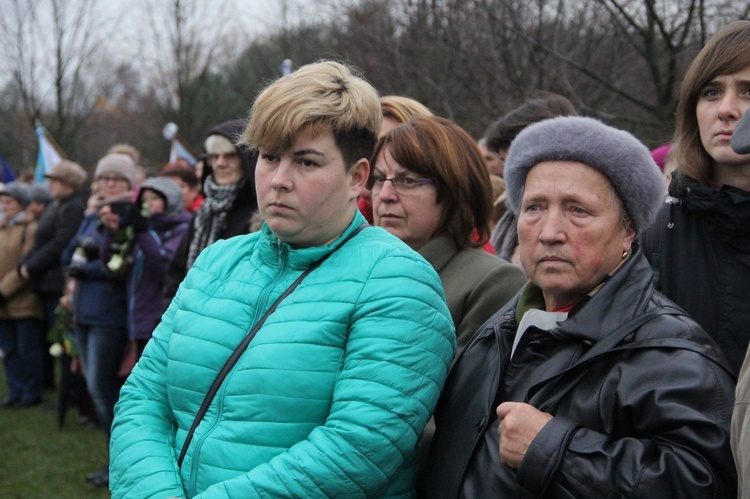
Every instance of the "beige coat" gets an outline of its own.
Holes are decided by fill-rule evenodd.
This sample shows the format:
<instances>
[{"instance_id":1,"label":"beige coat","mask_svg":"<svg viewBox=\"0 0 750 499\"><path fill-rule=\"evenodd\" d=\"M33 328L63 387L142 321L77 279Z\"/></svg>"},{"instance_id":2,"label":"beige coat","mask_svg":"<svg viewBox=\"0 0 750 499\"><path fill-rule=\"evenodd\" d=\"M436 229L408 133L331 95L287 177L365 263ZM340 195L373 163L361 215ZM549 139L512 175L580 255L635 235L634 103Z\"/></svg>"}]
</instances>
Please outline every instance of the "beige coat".
<instances>
[{"instance_id":1,"label":"beige coat","mask_svg":"<svg viewBox=\"0 0 750 499\"><path fill-rule=\"evenodd\" d=\"M33 245L36 228L36 222L30 214L26 214L11 227L6 220L0 221L0 293L8 300L0 308L0 319L43 318L43 309L40 301L36 294L32 292L29 286L29 282L23 279L18 272L18 265L21 258Z\"/></svg>"},{"instance_id":2,"label":"beige coat","mask_svg":"<svg viewBox=\"0 0 750 499\"><path fill-rule=\"evenodd\" d=\"M738 497L743 498L750 497L750 413L747 409L750 405L750 350L748 350L738 378L735 402L731 425L731 443L738 474Z\"/></svg>"}]
</instances>

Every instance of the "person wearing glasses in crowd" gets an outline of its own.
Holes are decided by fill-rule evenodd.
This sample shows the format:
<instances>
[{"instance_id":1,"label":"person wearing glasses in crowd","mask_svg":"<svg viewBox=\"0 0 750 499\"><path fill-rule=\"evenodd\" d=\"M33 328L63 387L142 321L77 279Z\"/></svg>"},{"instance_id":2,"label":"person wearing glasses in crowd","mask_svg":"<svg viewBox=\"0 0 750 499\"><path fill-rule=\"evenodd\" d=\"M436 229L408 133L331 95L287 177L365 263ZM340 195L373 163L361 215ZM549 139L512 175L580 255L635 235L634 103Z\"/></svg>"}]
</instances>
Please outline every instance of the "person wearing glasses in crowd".
<instances>
[{"instance_id":1,"label":"person wearing glasses in crowd","mask_svg":"<svg viewBox=\"0 0 750 499\"><path fill-rule=\"evenodd\" d=\"M439 275L455 328L459 353L477 329L504 303L511 299L526 281L519 268L481 249L489 234L492 203L489 175L480 152L473 139L459 126L444 118L428 116L415 118L392 129L380 137L374 153L374 167L368 183L372 193L374 220L376 224L399 238L428 261ZM421 495L424 490L423 476L424 462L434 430L432 419L423 433L420 452L418 491Z\"/></svg>"},{"instance_id":2,"label":"person wearing glasses in crowd","mask_svg":"<svg viewBox=\"0 0 750 499\"><path fill-rule=\"evenodd\" d=\"M128 340L126 287L125 274L110 271L102 257L105 251L103 247L106 235L98 210L101 203L118 201L127 203L132 199L137 173L136 164L128 154L110 153L100 159L95 170L93 194L89 202L91 210L86 216L60 259L68 276L73 280L72 287L71 313L74 323L74 339L90 395L104 436L109 441L114 408L121 384L118 373ZM107 463L101 470L86 474L87 480L97 486L107 486L109 475Z\"/></svg>"},{"instance_id":3,"label":"person wearing glasses in crowd","mask_svg":"<svg viewBox=\"0 0 750 499\"><path fill-rule=\"evenodd\" d=\"M472 138L460 127L447 119L429 116L416 118L394 128L381 137L375 149L373 170L368 184L373 194L374 223L395 235L430 262L440 277L456 329L459 352L478 328L504 303L511 299L526 281L521 269L481 249L489 236L492 207L491 183L481 153ZM476 230L478 238L472 237Z\"/></svg>"},{"instance_id":4,"label":"person wearing glasses in crowd","mask_svg":"<svg viewBox=\"0 0 750 499\"><path fill-rule=\"evenodd\" d=\"M379 137L384 135L389 131L399 125L413 118L421 116L432 116L433 114L428 108L421 103L411 98L397 95L387 95L380 97L381 108L383 116L383 120L380 127ZM373 224L373 216L372 197L369 188L364 188L358 202L358 207L370 224Z\"/></svg>"},{"instance_id":5,"label":"person wearing glasses in crowd","mask_svg":"<svg viewBox=\"0 0 750 499\"><path fill-rule=\"evenodd\" d=\"M197 258L123 388L116 410L111 447L112 497L411 497L419 438L437 400L455 350L455 333L436 273L425 260L388 232L369 226L355 204L370 175L370 159L382 119L376 89L336 61L309 64L271 84L255 99L241 145L260 152L254 178L264 223L258 232L218 241L204 249ZM217 385L217 376L234 351L237 359ZM247 334L261 324L254 337ZM236 348L249 338L247 348Z\"/></svg>"}]
</instances>

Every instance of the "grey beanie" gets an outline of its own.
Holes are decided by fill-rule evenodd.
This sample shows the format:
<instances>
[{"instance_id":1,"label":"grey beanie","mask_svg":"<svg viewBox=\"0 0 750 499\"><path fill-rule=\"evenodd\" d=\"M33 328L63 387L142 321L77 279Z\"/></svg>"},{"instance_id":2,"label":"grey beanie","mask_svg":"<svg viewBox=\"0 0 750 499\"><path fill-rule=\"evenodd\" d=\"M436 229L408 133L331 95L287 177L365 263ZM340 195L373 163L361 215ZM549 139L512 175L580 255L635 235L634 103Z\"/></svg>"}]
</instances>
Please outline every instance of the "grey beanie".
<instances>
[{"instance_id":1,"label":"grey beanie","mask_svg":"<svg viewBox=\"0 0 750 499\"><path fill-rule=\"evenodd\" d=\"M513 140L506 159L504 174L511 209L518 216L521 200L521 195L528 173L535 165L547 161L572 161L582 163L602 173L612 184L639 234L653 222L657 212L665 197L665 180L646 146L628 132L611 127L595 119L583 117L557 117L539 122L527 127Z\"/></svg>"},{"instance_id":2,"label":"grey beanie","mask_svg":"<svg viewBox=\"0 0 750 499\"><path fill-rule=\"evenodd\" d=\"M35 202L40 203L45 205L49 205L53 200L51 194L47 185L41 184L32 184L30 187L31 202Z\"/></svg>"},{"instance_id":3,"label":"grey beanie","mask_svg":"<svg viewBox=\"0 0 750 499\"><path fill-rule=\"evenodd\" d=\"M138 199L140 204L140 195L145 188L156 192L162 196L165 200L165 207L164 214L169 215L179 213L183 208L182 192L178 184L172 180L166 177L153 177L146 180L140 187Z\"/></svg>"},{"instance_id":4,"label":"grey beanie","mask_svg":"<svg viewBox=\"0 0 750 499\"><path fill-rule=\"evenodd\" d=\"M29 185L21 182L13 182L6 184L0 188L0 196L5 195L12 197L25 209L31 201L31 190Z\"/></svg>"},{"instance_id":5,"label":"grey beanie","mask_svg":"<svg viewBox=\"0 0 750 499\"><path fill-rule=\"evenodd\" d=\"M131 156L125 154L115 153L110 153L101 158L97 164L94 178L97 179L101 176L108 173L120 176L126 179L129 183L132 190L136 185L137 167Z\"/></svg>"}]
</instances>

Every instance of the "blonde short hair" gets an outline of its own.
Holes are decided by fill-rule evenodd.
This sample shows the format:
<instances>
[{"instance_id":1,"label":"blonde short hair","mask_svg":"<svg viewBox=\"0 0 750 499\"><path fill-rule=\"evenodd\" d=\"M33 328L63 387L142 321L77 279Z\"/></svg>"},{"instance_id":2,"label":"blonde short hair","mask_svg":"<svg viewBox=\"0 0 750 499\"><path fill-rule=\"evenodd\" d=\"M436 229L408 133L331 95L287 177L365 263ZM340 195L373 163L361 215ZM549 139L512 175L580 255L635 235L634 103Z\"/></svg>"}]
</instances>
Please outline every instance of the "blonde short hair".
<instances>
[{"instance_id":1,"label":"blonde short hair","mask_svg":"<svg viewBox=\"0 0 750 499\"><path fill-rule=\"evenodd\" d=\"M356 74L353 69L343 64L331 61L323 61L303 66L296 71L277 80L265 88L257 97L250 112L249 123L238 142L251 148L278 153L290 148L300 133L309 133L315 136L330 130L342 152L347 169L360 159L370 159L377 139L382 119L380 104L377 92L372 85Z\"/></svg>"},{"instance_id":2,"label":"blonde short hair","mask_svg":"<svg viewBox=\"0 0 750 499\"><path fill-rule=\"evenodd\" d=\"M397 95L387 95L380 98L382 112L383 116L391 119L400 124L415 118L423 116L432 116L433 114L425 105L411 98Z\"/></svg>"}]
</instances>

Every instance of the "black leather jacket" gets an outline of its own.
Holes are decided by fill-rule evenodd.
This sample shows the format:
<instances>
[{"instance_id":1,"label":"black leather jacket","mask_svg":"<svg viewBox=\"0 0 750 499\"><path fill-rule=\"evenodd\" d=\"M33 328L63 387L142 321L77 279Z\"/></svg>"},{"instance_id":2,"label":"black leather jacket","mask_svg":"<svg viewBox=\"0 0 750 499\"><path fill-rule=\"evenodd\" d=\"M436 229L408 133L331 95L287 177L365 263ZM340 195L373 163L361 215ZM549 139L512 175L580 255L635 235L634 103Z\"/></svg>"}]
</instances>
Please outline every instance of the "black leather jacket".
<instances>
[{"instance_id":1,"label":"black leather jacket","mask_svg":"<svg viewBox=\"0 0 750 499\"><path fill-rule=\"evenodd\" d=\"M516 311L518 296L479 329L452 370L435 413L437 428L429 456L426 495L431 498L454 497L735 497L736 473L729 445L729 428L735 381L721 352L701 327L653 288L650 266L636 246L630 259L590 298L573 309L567 319L549 332L531 327L524 335L511 361L510 351L517 328ZM499 462L496 408L502 401L525 401L555 416L534 439L517 473ZM632 319L660 307L667 307L671 314L654 317L585 368L575 364L595 344ZM581 379L552 406L547 403L558 385L583 372Z\"/></svg>"}]
</instances>

